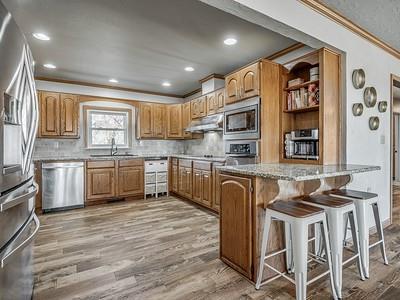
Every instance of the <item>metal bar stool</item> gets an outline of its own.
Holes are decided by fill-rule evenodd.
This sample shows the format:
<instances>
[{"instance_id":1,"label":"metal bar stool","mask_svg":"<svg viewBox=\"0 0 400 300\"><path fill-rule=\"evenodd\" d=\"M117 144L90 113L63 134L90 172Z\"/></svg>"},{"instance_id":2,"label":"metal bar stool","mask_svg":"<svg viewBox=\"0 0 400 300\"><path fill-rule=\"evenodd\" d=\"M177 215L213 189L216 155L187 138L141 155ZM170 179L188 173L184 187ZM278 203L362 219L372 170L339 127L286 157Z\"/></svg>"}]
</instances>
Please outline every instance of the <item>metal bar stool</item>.
<instances>
[{"instance_id":1,"label":"metal bar stool","mask_svg":"<svg viewBox=\"0 0 400 300\"><path fill-rule=\"evenodd\" d=\"M354 203L350 200L322 194L303 197L301 202L310 205L323 209L326 213L328 223L329 239L331 247L331 251L333 271L334 284L338 298L342 298L342 275L343 265L357 258L357 264L361 279L365 280L361 265L362 265L359 248L358 233L358 228L356 220L357 218L357 213ZM344 219L346 216L350 221L355 255L343 262L343 246L345 224Z\"/></svg>"},{"instance_id":2,"label":"metal bar stool","mask_svg":"<svg viewBox=\"0 0 400 300\"><path fill-rule=\"evenodd\" d=\"M262 241L260 263L256 285L256 289L278 278L283 277L296 285L296 300L306 300L307 285L312 283L326 275L329 274L333 298L337 300L337 295L333 283L333 275L330 255L330 245L328 237L327 221L325 213L323 209L304 204L298 201L277 201L268 205L265 211L265 217ZM282 221L289 224L292 231L292 241L291 250L293 254L295 281L285 273L281 272L274 267L266 263L266 259L285 252L288 248L266 255L269 232L272 221ZM308 251L308 226L314 224L319 224L323 227L322 236L325 248L328 254L327 259L329 270L308 281L307 277ZM264 267L266 267L278 274L269 279L262 282Z\"/></svg>"},{"instance_id":3,"label":"metal bar stool","mask_svg":"<svg viewBox=\"0 0 400 300\"><path fill-rule=\"evenodd\" d=\"M366 278L369 278L369 249L377 245L380 245L381 254L385 265L388 265L388 262L385 249L383 230L378 203L378 194L346 189L336 190L328 191L327 194L353 201L357 212L357 221L359 229L360 249L361 258L364 274ZM372 207L377 231L379 239L376 243L369 245L369 235L368 214L367 209ZM347 238L345 233L344 240Z\"/></svg>"}]
</instances>

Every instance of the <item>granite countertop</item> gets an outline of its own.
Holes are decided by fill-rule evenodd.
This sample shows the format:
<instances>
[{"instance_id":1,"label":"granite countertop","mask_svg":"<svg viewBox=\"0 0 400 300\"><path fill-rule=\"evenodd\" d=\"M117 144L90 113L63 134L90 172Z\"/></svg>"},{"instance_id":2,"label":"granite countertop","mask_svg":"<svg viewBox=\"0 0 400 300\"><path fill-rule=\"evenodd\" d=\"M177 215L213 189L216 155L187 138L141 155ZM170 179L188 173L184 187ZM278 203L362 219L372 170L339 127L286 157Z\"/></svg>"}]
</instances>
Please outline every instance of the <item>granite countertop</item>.
<instances>
[{"instance_id":1,"label":"granite countertop","mask_svg":"<svg viewBox=\"0 0 400 300\"><path fill-rule=\"evenodd\" d=\"M339 165L316 165L294 164L252 164L250 165L224 166L217 168L221 171L236 174L256 176L270 179L292 181L301 181L317 179L340 176L373 171L382 169L378 166L343 164Z\"/></svg>"},{"instance_id":2,"label":"granite countertop","mask_svg":"<svg viewBox=\"0 0 400 300\"><path fill-rule=\"evenodd\" d=\"M172 157L187 159L207 161L216 162L220 162L222 163L226 161L225 157L206 157L193 155L181 154L139 154L132 156L98 156L83 155L73 156L57 156L35 157L32 159L36 162L43 162L66 161L81 161L86 160L84 161L91 160L122 160L137 159L141 158L146 160L159 159L165 158Z\"/></svg>"}]
</instances>

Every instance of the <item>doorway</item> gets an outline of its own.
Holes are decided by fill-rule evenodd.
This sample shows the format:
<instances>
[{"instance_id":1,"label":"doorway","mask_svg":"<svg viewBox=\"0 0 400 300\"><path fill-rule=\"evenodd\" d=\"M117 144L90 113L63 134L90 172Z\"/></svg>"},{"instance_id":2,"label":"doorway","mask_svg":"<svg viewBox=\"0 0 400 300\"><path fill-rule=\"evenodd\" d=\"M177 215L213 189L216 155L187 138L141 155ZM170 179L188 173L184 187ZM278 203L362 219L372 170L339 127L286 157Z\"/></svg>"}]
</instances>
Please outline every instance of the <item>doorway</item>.
<instances>
[{"instance_id":1,"label":"doorway","mask_svg":"<svg viewBox=\"0 0 400 300\"><path fill-rule=\"evenodd\" d=\"M392 146L391 147L391 165L392 173L391 171L392 181L392 196L391 219L391 223L400 223L400 76L391 75L391 128L392 126L391 135L392 133L391 142Z\"/></svg>"}]
</instances>

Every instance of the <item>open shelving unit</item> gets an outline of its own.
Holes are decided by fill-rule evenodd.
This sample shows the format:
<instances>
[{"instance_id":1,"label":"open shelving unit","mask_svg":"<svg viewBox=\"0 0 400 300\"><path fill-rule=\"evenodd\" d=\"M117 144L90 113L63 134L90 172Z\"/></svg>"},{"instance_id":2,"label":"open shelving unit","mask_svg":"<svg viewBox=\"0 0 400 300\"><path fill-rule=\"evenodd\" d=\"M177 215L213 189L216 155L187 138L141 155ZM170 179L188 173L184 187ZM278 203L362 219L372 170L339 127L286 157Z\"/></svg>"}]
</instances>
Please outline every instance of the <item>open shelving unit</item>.
<instances>
[{"instance_id":1,"label":"open shelving unit","mask_svg":"<svg viewBox=\"0 0 400 300\"><path fill-rule=\"evenodd\" d=\"M340 135L340 71L340 55L325 48L312 52L285 64L285 72L283 76L281 101L280 106L280 162L287 163L326 164L332 164L339 163L340 157L339 153ZM318 144L319 152L319 160L314 160L287 158L285 156L285 134L294 130L309 129L312 128L319 128L319 140ZM319 103L314 105L291 109L288 109L288 93L303 88L307 89L310 84L317 85L319 92ZM310 81L310 69L316 66L319 66L319 79ZM304 82L288 88L288 81L297 78L302 78Z\"/></svg>"}]
</instances>

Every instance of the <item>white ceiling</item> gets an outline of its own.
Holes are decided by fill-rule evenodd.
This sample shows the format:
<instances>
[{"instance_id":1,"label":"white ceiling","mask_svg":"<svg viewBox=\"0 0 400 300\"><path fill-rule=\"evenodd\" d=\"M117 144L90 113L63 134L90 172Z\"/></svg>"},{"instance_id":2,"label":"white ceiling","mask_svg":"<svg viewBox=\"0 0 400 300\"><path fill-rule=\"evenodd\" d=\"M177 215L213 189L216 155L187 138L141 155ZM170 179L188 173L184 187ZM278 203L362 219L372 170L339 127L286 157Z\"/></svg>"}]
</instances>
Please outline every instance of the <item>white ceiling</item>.
<instances>
[{"instance_id":1,"label":"white ceiling","mask_svg":"<svg viewBox=\"0 0 400 300\"><path fill-rule=\"evenodd\" d=\"M400 32L399 28L400 20L400 0L387 0L383 1L369 0L321 0L324 4L340 13L342 15L376 36L390 45L400 51Z\"/></svg>"},{"instance_id":2,"label":"white ceiling","mask_svg":"<svg viewBox=\"0 0 400 300\"><path fill-rule=\"evenodd\" d=\"M195 0L83 0L79 1L53 0L2 0L26 35L31 47L37 65L36 76L88 82L100 84L109 84L108 79L116 77L119 81L118 86L182 95L200 87L198 80L212 73L225 74L255 59L272 54L295 43L295 41ZM32 32L44 32L51 36L51 42L38 41L32 37ZM238 39L237 45L230 47L223 44L224 38L232 35ZM43 63L53 63L58 67L54 70L49 70L42 67ZM196 71L189 73L183 70L187 66L193 66ZM171 81L172 87L161 87L163 81Z\"/></svg>"}]
</instances>

